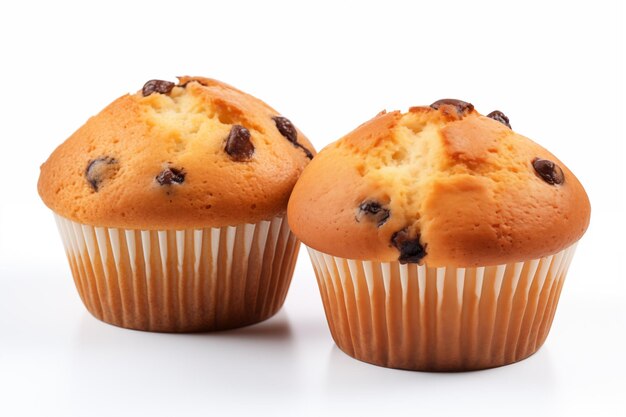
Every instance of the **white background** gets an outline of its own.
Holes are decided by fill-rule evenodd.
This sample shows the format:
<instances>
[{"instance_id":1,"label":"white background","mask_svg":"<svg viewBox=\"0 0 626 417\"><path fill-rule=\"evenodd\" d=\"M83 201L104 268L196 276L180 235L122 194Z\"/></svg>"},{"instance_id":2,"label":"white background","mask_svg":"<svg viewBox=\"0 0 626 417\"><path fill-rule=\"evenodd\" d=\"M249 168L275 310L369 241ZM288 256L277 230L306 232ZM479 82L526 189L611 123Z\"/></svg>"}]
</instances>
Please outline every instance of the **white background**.
<instances>
[{"instance_id":1,"label":"white background","mask_svg":"<svg viewBox=\"0 0 626 417\"><path fill-rule=\"evenodd\" d=\"M623 265L626 205L625 84L624 8L617 1L559 2L446 1L307 3L263 1L244 3L223 0L219 2L88 3L5 1L0 6L0 337L0 416L249 415L443 415L518 416L626 415L626 271ZM35 193L39 168L50 152L86 120L119 95L137 90L150 78L170 79L185 74L218 78L261 98L293 120L319 149L384 109L404 109L448 96L470 101L484 114L498 108L508 115L515 130L538 141L566 162L586 187L593 207L591 226L578 247L548 341L536 355L518 364L492 370L455 374L436 374L390 370L358 362L339 352L330 338L310 263L302 251L285 307L277 316L262 324L235 331L189 335L151 334L120 329L99 322L85 311L74 288L52 217Z\"/></svg>"}]
</instances>

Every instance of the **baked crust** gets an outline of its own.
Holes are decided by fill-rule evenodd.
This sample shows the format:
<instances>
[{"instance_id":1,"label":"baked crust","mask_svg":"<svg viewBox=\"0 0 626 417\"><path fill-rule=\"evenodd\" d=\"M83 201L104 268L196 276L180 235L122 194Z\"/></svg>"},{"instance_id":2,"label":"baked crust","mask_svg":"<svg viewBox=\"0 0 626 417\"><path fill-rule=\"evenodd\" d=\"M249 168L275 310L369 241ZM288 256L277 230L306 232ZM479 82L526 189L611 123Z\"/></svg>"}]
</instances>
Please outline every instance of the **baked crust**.
<instances>
[{"instance_id":1,"label":"baked crust","mask_svg":"<svg viewBox=\"0 0 626 417\"><path fill-rule=\"evenodd\" d=\"M516 133L504 124L476 112L472 107L461 112L452 105L442 104L439 108L415 107L404 114L397 111L380 114L321 151L304 171L292 193L288 209L289 223L295 234L307 245L319 251L343 258L387 262L401 260L396 233L401 231L408 238L420 243L426 254L420 261L432 266L452 266L463 267L495 265L537 258L558 252L576 242L586 230L590 216L590 204L582 185L570 170L551 153L529 139ZM550 160L563 170L563 184L549 184L533 168L534 158ZM364 203L377 202L377 213L363 213ZM389 211L381 216L380 209Z\"/></svg>"},{"instance_id":2,"label":"baked crust","mask_svg":"<svg viewBox=\"0 0 626 417\"><path fill-rule=\"evenodd\" d=\"M178 229L202 227L219 227L267 220L285 212L290 192L309 159L302 147L314 153L313 147L301 131L297 132L298 147L280 134L273 117L281 115L263 102L224 83L203 77L179 77L179 84L166 93L155 93L145 96L140 92L120 97L91 119L55 150L42 166L38 186L39 194L47 206L60 215L82 224L138 229ZM226 142L233 125L240 125L248 129L254 150L237 159L225 151Z\"/></svg>"}]
</instances>

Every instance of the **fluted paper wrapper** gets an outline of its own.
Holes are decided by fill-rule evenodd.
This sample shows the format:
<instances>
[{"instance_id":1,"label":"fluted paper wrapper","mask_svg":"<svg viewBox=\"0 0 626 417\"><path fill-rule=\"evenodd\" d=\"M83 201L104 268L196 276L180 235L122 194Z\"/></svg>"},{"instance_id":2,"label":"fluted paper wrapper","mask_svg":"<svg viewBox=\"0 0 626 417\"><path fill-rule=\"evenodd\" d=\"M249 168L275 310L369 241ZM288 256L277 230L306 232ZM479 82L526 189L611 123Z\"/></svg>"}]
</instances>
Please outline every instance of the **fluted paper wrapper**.
<instances>
[{"instance_id":1,"label":"fluted paper wrapper","mask_svg":"<svg viewBox=\"0 0 626 417\"><path fill-rule=\"evenodd\" d=\"M328 255L308 248L318 282L331 333L338 347L354 358L386 367L430 371L460 371L495 367L519 361L533 354L544 343L553 320L562 286L575 249L574 245L558 253L538 259L496 266L469 268L430 267L422 265L349 260Z\"/></svg>"},{"instance_id":2,"label":"fluted paper wrapper","mask_svg":"<svg viewBox=\"0 0 626 417\"><path fill-rule=\"evenodd\" d=\"M131 230L83 225L55 215L78 292L87 309L100 320L122 327L142 330L172 332L207 331L238 327L261 321L274 315L283 304L294 269L299 242L291 232L285 217L275 217L270 221L217 228L208 228L193 230Z\"/></svg>"}]
</instances>

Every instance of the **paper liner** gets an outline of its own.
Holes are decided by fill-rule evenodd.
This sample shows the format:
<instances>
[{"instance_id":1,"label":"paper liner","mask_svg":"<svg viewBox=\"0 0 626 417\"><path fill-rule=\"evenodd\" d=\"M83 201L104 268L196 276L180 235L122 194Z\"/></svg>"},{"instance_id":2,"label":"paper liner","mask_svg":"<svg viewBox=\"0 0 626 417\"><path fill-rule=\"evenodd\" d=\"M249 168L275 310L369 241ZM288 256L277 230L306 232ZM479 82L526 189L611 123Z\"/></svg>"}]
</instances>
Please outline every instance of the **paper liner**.
<instances>
[{"instance_id":1,"label":"paper liner","mask_svg":"<svg viewBox=\"0 0 626 417\"><path fill-rule=\"evenodd\" d=\"M239 327L267 319L277 312L283 304L295 265L299 242L289 229L286 218L280 217L254 224L192 230L130 230L83 225L55 215L79 294L88 310L96 317L108 323L123 327L142 330L172 332L205 331Z\"/></svg>"},{"instance_id":2,"label":"paper liner","mask_svg":"<svg viewBox=\"0 0 626 417\"><path fill-rule=\"evenodd\" d=\"M565 276L575 250L574 245L558 253L539 259L496 266L469 268L438 268L393 262L387 263L350 260L331 256L308 248L318 282L331 333L338 347L354 358L382 366L414 370L451 371L472 370L499 366L515 362L530 356L544 343L551 325Z\"/></svg>"}]
</instances>

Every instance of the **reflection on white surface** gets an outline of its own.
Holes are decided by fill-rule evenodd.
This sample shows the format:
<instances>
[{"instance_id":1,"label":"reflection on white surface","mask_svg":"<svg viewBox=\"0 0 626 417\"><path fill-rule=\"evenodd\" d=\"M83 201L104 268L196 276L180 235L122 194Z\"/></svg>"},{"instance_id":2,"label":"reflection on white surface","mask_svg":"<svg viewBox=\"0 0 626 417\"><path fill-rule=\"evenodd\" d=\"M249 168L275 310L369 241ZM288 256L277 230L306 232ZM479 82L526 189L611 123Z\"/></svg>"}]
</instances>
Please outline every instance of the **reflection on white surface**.
<instances>
[{"instance_id":1,"label":"reflection on white surface","mask_svg":"<svg viewBox=\"0 0 626 417\"><path fill-rule=\"evenodd\" d=\"M181 334L141 332L113 327L85 315L81 320L72 344L72 359L67 371L70 377L71 389L81 397L88 398L94 389L106 391L111 389L110 382L115 381L115 390L130 396L127 400L135 399L166 398L174 393L180 395L180 388L184 387L184 395L206 397L207 401L235 398L245 392L248 400L265 398L277 391L289 396L297 386L295 363L296 349L290 323L286 313L282 310L274 317L260 324L239 329L212 333ZM87 380L93 383L86 386L82 382Z\"/></svg>"},{"instance_id":2,"label":"reflection on white surface","mask_svg":"<svg viewBox=\"0 0 626 417\"><path fill-rule=\"evenodd\" d=\"M556 407L556 380L549 350L546 346L524 361L498 368L469 372L434 373L407 371L383 368L355 360L333 345L328 354L328 362L326 380L326 395L335 400L340 397L345 400L358 401L364 398L375 398L383 393L391 409L419 406L425 412L457 414L460 407L471 409L482 402L486 402L491 410L499 409L506 416L533 415L537 410L537 404L541 404L542 411L548 413Z\"/></svg>"}]
</instances>

